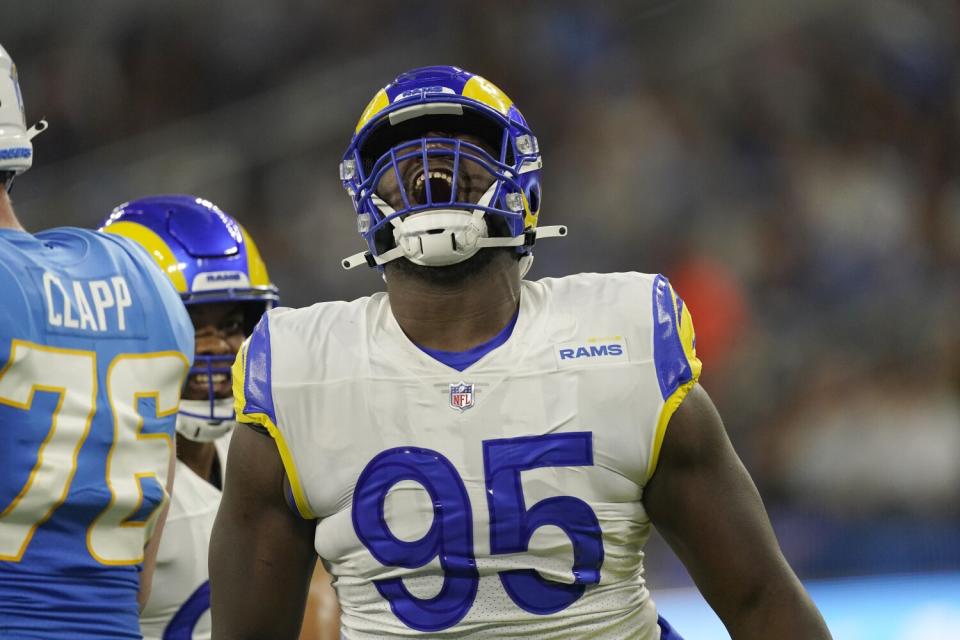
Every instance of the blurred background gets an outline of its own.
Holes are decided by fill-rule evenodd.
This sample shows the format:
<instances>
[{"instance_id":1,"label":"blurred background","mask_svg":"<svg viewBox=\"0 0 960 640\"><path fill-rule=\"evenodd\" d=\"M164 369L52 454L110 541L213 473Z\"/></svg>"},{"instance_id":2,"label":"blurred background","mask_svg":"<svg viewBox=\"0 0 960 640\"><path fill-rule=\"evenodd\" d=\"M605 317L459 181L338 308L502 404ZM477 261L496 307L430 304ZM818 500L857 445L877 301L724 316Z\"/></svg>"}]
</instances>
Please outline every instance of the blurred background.
<instances>
[{"instance_id":1,"label":"blurred background","mask_svg":"<svg viewBox=\"0 0 960 640\"><path fill-rule=\"evenodd\" d=\"M170 0L166 2L6 0L0 39L18 65L29 123L45 116L52 127L35 141L36 165L13 192L20 218L32 230L59 225L94 226L117 204L139 196L172 192L201 194L241 220L254 236L287 305L358 297L382 288L375 271L342 271L338 259L362 249L351 206L337 179L337 165L365 102L398 72L425 64L454 64L489 77L516 101L537 133L544 156L544 222L569 224L571 237L539 247L531 278L585 271L634 270L667 274L693 313L707 387L764 498L786 555L822 606L837 638L960 638L960 6L947 0L774 0L718 3L689 0L581 2L373 2ZM655 538L646 557L650 587L687 640L725 637L668 548Z\"/></svg>"}]
</instances>

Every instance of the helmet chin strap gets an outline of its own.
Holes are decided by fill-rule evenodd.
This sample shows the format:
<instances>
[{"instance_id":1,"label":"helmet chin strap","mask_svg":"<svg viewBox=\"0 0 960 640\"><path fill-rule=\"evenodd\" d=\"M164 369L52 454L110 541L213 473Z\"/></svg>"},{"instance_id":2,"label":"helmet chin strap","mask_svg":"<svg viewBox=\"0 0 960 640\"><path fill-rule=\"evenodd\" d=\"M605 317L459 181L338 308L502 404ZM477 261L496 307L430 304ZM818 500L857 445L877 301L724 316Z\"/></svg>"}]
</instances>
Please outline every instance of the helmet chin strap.
<instances>
[{"instance_id":1,"label":"helmet chin strap","mask_svg":"<svg viewBox=\"0 0 960 640\"><path fill-rule=\"evenodd\" d=\"M399 258L405 258L416 264L424 266L447 266L467 260L483 248L494 247L515 247L531 244L538 238L566 236L567 228L561 225L542 227L514 237L489 237L483 209L476 209L471 212L451 209L432 209L411 215L403 219L397 217L390 219L394 229L395 247L375 257L368 252L361 252L344 259L342 263L344 269L351 269L362 264L380 266ZM374 194L371 199L386 218L396 212L393 208ZM492 198L497 186L495 181L477 203L485 207ZM532 256L524 256L521 260L521 277L526 274L532 264Z\"/></svg>"},{"instance_id":2,"label":"helmet chin strap","mask_svg":"<svg viewBox=\"0 0 960 640\"><path fill-rule=\"evenodd\" d=\"M178 434L189 440L196 442L211 442L223 436L233 429L236 424L233 409L233 397L214 400L213 411L210 402L206 400L181 400L180 409L177 416L176 429Z\"/></svg>"}]
</instances>

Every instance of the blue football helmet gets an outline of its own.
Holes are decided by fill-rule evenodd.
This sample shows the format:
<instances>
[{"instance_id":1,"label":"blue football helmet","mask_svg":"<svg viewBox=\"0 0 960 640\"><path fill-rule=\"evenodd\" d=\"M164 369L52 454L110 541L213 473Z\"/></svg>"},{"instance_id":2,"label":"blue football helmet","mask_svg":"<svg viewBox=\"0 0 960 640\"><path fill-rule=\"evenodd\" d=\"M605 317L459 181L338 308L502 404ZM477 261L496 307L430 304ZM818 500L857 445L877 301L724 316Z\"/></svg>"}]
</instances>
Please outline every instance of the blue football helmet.
<instances>
[{"instance_id":1,"label":"blue football helmet","mask_svg":"<svg viewBox=\"0 0 960 640\"><path fill-rule=\"evenodd\" d=\"M244 333L248 336L263 313L278 304L278 290L270 281L266 267L253 240L236 220L205 199L184 195L162 195L134 200L118 206L103 222L102 231L126 237L136 242L150 254L169 278L186 306L228 302L242 303L244 314ZM197 355L189 376L206 376L208 400L182 400L177 423L178 432L189 439L204 442L214 440L229 431L235 424L232 398L215 398L215 381L229 380L235 355Z\"/></svg>"},{"instance_id":2,"label":"blue football helmet","mask_svg":"<svg viewBox=\"0 0 960 640\"><path fill-rule=\"evenodd\" d=\"M532 261L532 247L536 238L566 235L566 227L537 227L541 204L541 158L537 139L510 98L492 83L477 75L449 65L418 68L401 74L373 97L361 116L340 166L340 177L358 215L358 229L370 249L342 260L347 270L364 263L378 267L401 257L424 266L443 266L462 262L484 247L516 247L524 274ZM472 191L461 170L468 165L490 183L483 192ZM387 203L384 186L389 182L400 195Z\"/></svg>"},{"instance_id":3,"label":"blue football helmet","mask_svg":"<svg viewBox=\"0 0 960 640\"><path fill-rule=\"evenodd\" d=\"M0 184L9 190L15 177L32 167L33 154L32 139L40 132L47 128L47 122L42 120L28 130L26 126L24 105L18 81L16 67L7 52L0 45Z\"/></svg>"}]
</instances>

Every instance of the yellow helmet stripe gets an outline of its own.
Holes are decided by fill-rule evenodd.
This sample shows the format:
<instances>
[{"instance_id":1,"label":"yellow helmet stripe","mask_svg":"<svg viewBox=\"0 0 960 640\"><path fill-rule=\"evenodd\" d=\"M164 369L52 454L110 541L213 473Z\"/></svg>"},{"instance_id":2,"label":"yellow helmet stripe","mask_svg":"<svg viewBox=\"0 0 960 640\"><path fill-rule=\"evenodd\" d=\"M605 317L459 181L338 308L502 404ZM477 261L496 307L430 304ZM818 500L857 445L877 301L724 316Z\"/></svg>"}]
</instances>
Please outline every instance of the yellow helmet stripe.
<instances>
[{"instance_id":1,"label":"yellow helmet stripe","mask_svg":"<svg viewBox=\"0 0 960 640\"><path fill-rule=\"evenodd\" d=\"M501 90L491 82L480 76L474 76L466 82L462 92L463 96L476 100L492 108L506 116L513 104L512 100Z\"/></svg>"},{"instance_id":2,"label":"yellow helmet stripe","mask_svg":"<svg viewBox=\"0 0 960 640\"><path fill-rule=\"evenodd\" d=\"M242 225L240 228L244 240L250 284L253 287L261 287L270 285L270 281L266 266L255 243L250 235Z\"/></svg>"},{"instance_id":3,"label":"yellow helmet stripe","mask_svg":"<svg viewBox=\"0 0 960 640\"><path fill-rule=\"evenodd\" d=\"M137 223L126 221L119 221L104 227L102 231L125 237L136 242L148 252L171 281L178 292L186 293L188 289L185 276L182 271L186 266L179 262L166 242L157 234L146 226Z\"/></svg>"},{"instance_id":4,"label":"yellow helmet stripe","mask_svg":"<svg viewBox=\"0 0 960 640\"><path fill-rule=\"evenodd\" d=\"M389 105L389 99L385 89L381 89L373 98L369 103L363 112L359 120L355 130L355 134L359 132L375 115Z\"/></svg>"}]
</instances>

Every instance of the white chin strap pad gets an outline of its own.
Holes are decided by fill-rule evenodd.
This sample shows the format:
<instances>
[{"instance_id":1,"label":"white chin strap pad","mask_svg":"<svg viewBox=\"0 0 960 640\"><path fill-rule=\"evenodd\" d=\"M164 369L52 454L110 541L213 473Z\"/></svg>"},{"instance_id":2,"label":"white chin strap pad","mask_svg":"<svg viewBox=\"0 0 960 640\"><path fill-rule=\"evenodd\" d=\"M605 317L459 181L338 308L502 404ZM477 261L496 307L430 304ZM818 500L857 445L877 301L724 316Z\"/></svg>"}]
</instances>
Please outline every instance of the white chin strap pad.
<instances>
[{"instance_id":1,"label":"white chin strap pad","mask_svg":"<svg viewBox=\"0 0 960 640\"><path fill-rule=\"evenodd\" d=\"M396 248L386 253L399 252L395 257L404 257L416 264L426 266L446 266L461 262L473 256L481 247L480 239L488 237L488 230L482 211L469 212L453 210L432 210L410 216L403 220L395 219L394 238L396 242Z\"/></svg>"},{"instance_id":2,"label":"white chin strap pad","mask_svg":"<svg viewBox=\"0 0 960 640\"><path fill-rule=\"evenodd\" d=\"M526 245L531 234L534 239L539 239L553 237L565 237L569 231L565 225L553 225L540 227L513 238L499 238L479 237L476 241L476 248L463 258L444 263L432 262L429 266L441 266L445 264L453 264L473 255L479 249L489 247L517 247ZM342 267L348 270L363 264L374 266L382 265L400 257L407 257L402 248L398 246L378 256L373 256L368 252L357 253L342 260ZM521 256L521 277L524 277L532 265L532 255ZM428 234L445 238L451 245L457 240L446 233ZM460 215L470 216L462 212L454 212ZM416 264L429 264L420 260Z\"/></svg>"},{"instance_id":3,"label":"white chin strap pad","mask_svg":"<svg viewBox=\"0 0 960 640\"><path fill-rule=\"evenodd\" d=\"M567 228L561 225L544 227L510 238L489 238L484 210L476 209L471 212L454 209L431 209L401 218L396 216L390 220L394 228L395 247L377 256L373 256L368 252L357 253L342 260L342 267L348 270L361 265L380 266L399 258L405 258L416 264L424 266L447 266L464 261L476 254L480 249L490 247L519 247L532 242L537 238L566 236ZM386 218L396 211L375 194L371 199ZM498 183L494 182L477 203L481 206L486 206L492 198ZM533 259L521 263L522 276L529 270Z\"/></svg>"},{"instance_id":4,"label":"white chin strap pad","mask_svg":"<svg viewBox=\"0 0 960 640\"><path fill-rule=\"evenodd\" d=\"M209 401L187 400L181 400L180 410L177 416L176 427L177 433L189 440L197 442L211 442L225 435L233 429L237 423L234 419L232 398L215 399L212 417Z\"/></svg>"}]
</instances>

